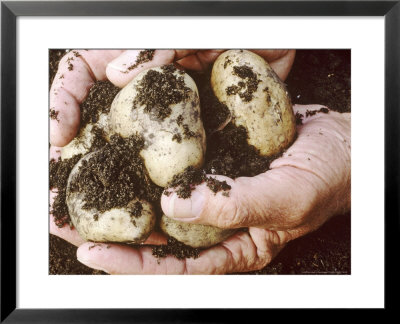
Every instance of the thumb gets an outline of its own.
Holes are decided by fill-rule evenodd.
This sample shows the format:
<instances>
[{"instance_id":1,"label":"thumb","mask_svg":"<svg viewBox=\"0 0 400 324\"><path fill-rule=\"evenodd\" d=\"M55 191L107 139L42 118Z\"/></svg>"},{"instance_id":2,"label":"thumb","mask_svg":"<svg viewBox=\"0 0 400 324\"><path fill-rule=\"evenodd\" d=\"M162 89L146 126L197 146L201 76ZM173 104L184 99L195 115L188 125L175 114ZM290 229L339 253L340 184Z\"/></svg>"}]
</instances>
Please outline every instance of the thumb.
<instances>
[{"instance_id":1,"label":"thumb","mask_svg":"<svg viewBox=\"0 0 400 324\"><path fill-rule=\"evenodd\" d=\"M301 225L303 217L314 205L317 194L317 189L313 183L320 179L306 179L313 174L304 175L304 171L288 166L272 170L254 177L240 177L234 180L223 176L215 176L218 180L225 181L230 185L229 196L225 195L221 192L215 193L209 189L205 183L198 186L193 190L190 198L186 199L178 198L176 191L168 196L163 195L161 201L162 209L166 216L185 222L213 225L222 228L257 227L275 230L283 230ZM301 190L295 190L300 186Z\"/></svg>"}]
</instances>

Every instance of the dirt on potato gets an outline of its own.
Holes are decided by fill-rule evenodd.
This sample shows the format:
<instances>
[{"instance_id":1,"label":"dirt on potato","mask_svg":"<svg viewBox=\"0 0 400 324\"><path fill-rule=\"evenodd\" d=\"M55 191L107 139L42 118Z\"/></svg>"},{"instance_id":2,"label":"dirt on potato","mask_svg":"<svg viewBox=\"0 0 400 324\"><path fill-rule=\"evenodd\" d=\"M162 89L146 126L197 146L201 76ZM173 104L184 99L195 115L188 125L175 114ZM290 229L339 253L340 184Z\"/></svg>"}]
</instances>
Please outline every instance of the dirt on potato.
<instances>
[{"instance_id":1,"label":"dirt on potato","mask_svg":"<svg viewBox=\"0 0 400 324\"><path fill-rule=\"evenodd\" d=\"M129 202L135 198L148 201L158 206L160 199L161 193L163 189L152 183L148 176L142 160L139 154L145 143L141 137L135 135L128 138L124 139L118 135L112 135L109 142L99 151L88 159L83 161L79 169L79 176L75 177L70 184L70 192L83 192L85 196L83 208L88 210L95 208L100 212L104 212L113 208L118 208L126 206ZM132 213L137 215L137 207Z\"/></svg>"},{"instance_id":2,"label":"dirt on potato","mask_svg":"<svg viewBox=\"0 0 400 324\"><path fill-rule=\"evenodd\" d=\"M81 119L80 128L82 129L89 123L96 123L98 120L100 114L103 113L108 114L110 110L112 102L114 98L120 90L120 89L107 80L108 81L96 81L94 85L90 90L88 96L80 106L81 115Z\"/></svg>"},{"instance_id":3,"label":"dirt on potato","mask_svg":"<svg viewBox=\"0 0 400 324\"><path fill-rule=\"evenodd\" d=\"M171 110L170 105L177 104L188 98L189 94L193 91L188 87L185 84L183 76L177 77L174 72L178 71L173 64L162 66L162 72L151 70L147 72L138 84L137 88L138 92L133 104L133 109L143 105L145 106L144 111L155 116L160 119L163 120L171 115Z\"/></svg>"}]
</instances>

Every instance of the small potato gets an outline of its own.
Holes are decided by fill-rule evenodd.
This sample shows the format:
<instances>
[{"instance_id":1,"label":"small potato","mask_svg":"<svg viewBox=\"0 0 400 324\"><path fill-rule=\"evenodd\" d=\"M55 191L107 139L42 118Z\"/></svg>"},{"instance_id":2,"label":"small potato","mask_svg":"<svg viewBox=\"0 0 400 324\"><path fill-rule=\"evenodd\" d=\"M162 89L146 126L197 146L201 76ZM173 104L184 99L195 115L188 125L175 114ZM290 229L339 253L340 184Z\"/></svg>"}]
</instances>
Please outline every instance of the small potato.
<instances>
[{"instance_id":1,"label":"small potato","mask_svg":"<svg viewBox=\"0 0 400 324\"><path fill-rule=\"evenodd\" d=\"M108 119L108 115L103 113L99 117L97 123L91 123L87 124L84 128L80 130L76 137L67 145L61 148L61 159L64 160L72 157L76 155L80 154L84 155L88 153L95 140L95 135L92 128L97 127L107 133Z\"/></svg>"},{"instance_id":2,"label":"small potato","mask_svg":"<svg viewBox=\"0 0 400 324\"><path fill-rule=\"evenodd\" d=\"M205 133L200 116L200 108L198 91L194 82L190 76L169 65L161 67L148 69L141 73L118 93L111 107L109 123L110 131L125 137L138 134L143 137L145 144L140 154L152 181L163 188L172 180L173 176L185 170L188 166L201 167L204 161L205 148Z\"/></svg>"},{"instance_id":3,"label":"small potato","mask_svg":"<svg viewBox=\"0 0 400 324\"><path fill-rule=\"evenodd\" d=\"M237 126L244 126L248 133L248 143L256 147L262 156L272 156L281 152L293 142L295 135L295 118L289 96L284 85L269 65L263 58L252 52L244 50L230 50L221 54L215 62L212 70L211 83L214 92L217 98L228 107L231 113L233 123Z\"/></svg>"},{"instance_id":4,"label":"small potato","mask_svg":"<svg viewBox=\"0 0 400 324\"><path fill-rule=\"evenodd\" d=\"M196 248L207 248L219 243L226 239L237 231L237 229L223 229L216 227L208 225L197 224L193 224L177 221L168 217L163 215L161 219L160 226L163 231L168 235L189 246Z\"/></svg>"},{"instance_id":5,"label":"small potato","mask_svg":"<svg viewBox=\"0 0 400 324\"><path fill-rule=\"evenodd\" d=\"M85 194L81 192L75 192L71 191L70 186L75 177L80 177L80 167L84 161L89 159L95 154L101 154L101 150L86 155L78 162L72 170L68 180L66 204L67 203L69 214L73 224L82 238L89 241L102 242L110 242L141 243L145 241L152 231L154 227L156 217L151 204L143 200L134 199L128 203L126 207L118 208L113 208L104 212L101 212L94 208L88 210L83 208L85 201ZM133 216L130 212L137 202L141 203L142 208L140 216Z\"/></svg>"}]
</instances>

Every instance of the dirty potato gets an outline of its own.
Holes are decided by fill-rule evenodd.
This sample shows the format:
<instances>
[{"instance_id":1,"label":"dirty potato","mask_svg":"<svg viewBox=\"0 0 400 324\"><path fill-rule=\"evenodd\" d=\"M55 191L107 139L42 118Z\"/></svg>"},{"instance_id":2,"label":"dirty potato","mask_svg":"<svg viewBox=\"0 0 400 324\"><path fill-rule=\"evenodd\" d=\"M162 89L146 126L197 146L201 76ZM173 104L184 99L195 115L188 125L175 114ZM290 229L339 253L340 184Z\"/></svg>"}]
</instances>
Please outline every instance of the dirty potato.
<instances>
[{"instance_id":1,"label":"dirty potato","mask_svg":"<svg viewBox=\"0 0 400 324\"><path fill-rule=\"evenodd\" d=\"M289 95L283 83L264 59L256 54L246 50L230 50L221 54L215 62L212 69L211 84L216 97L229 108L233 123L237 126L244 126L248 133L248 143L256 147L262 156L272 156L281 152L293 142L295 135L295 119Z\"/></svg>"},{"instance_id":2,"label":"dirty potato","mask_svg":"<svg viewBox=\"0 0 400 324\"><path fill-rule=\"evenodd\" d=\"M80 177L80 168L86 162L95 154L101 154L101 150L86 155L78 162L72 170L68 180L66 199L69 213L73 224L82 238L88 241L103 242L113 242L138 243L144 242L154 229L155 221L156 217L153 208L150 203L143 200L135 199L131 200L126 206L118 208L114 208L104 211L100 211L96 208L84 209L85 201L85 193L81 191L77 191L73 189L74 181Z\"/></svg>"},{"instance_id":3,"label":"dirty potato","mask_svg":"<svg viewBox=\"0 0 400 324\"><path fill-rule=\"evenodd\" d=\"M205 150L205 133L200 116L200 107L198 91L196 85L190 76L170 65L145 70L119 92L111 107L109 123L110 131L125 137L135 134L141 135L145 143L144 149L140 153L152 182L164 188L174 176L190 166L197 168L203 166Z\"/></svg>"},{"instance_id":4,"label":"dirty potato","mask_svg":"<svg viewBox=\"0 0 400 324\"><path fill-rule=\"evenodd\" d=\"M99 116L97 123L89 123L83 128L79 131L77 135L70 143L65 146L61 148L61 159L64 160L72 157L76 155L80 154L84 155L88 153L93 145L96 145L96 141L101 140L104 145L105 143L105 139L101 138L103 134L107 134L108 118L107 114L104 113Z\"/></svg>"},{"instance_id":5,"label":"dirty potato","mask_svg":"<svg viewBox=\"0 0 400 324\"><path fill-rule=\"evenodd\" d=\"M175 220L163 215L161 219L160 226L163 232L170 236L187 245L196 248L207 248L219 243L226 239L237 231L237 229L223 229L216 227L208 225L197 224L193 224L182 222Z\"/></svg>"}]
</instances>

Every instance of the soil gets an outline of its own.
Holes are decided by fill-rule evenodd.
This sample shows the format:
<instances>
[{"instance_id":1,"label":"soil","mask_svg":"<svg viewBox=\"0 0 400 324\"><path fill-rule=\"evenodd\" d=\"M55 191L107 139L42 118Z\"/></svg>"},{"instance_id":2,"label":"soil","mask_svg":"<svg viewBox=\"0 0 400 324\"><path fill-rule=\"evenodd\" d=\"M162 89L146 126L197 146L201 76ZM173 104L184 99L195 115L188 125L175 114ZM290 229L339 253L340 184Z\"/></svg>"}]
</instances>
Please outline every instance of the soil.
<instances>
[{"instance_id":1,"label":"soil","mask_svg":"<svg viewBox=\"0 0 400 324\"><path fill-rule=\"evenodd\" d=\"M257 75L253 72L252 68L244 65L245 66L233 66L233 74L246 81L240 81L237 85L233 85L226 88L227 95L234 95L239 94L239 96L243 102L250 102L254 96L252 94L257 91L258 85L262 80L257 79Z\"/></svg>"},{"instance_id":2,"label":"soil","mask_svg":"<svg viewBox=\"0 0 400 324\"><path fill-rule=\"evenodd\" d=\"M207 176L205 170L201 169L197 169L191 166L189 166L185 171L177 175L171 180L167 186L167 188L177 188L176 192L179 197L184 199L189 198L196 185L206 182L208 188L215 193L222 191L226 192L231 189L231 186L226 183L226 181L220 181L211 176ZM164 189L164 194L168 196L172 192Z\"/></svg>"},{"instance_id":3,"label":"soil","mask_svg":"<svg viewBox=\"0 0 400 324\"><path fill-rule=\"evenodd\" d=\"M144 50L140 51L136 59L135 63L128 67L126 71L125 71L122 73L127 73L135 68L141 64L147 62L151 61L153 58L155 50L153 50L147 49L149 50Z\"/></svg>"},{"instance_id":4,"label":"soil","mask_svg":"<svg viewBox=\"0 0 400 324\"><path fill-rule=\"evenodd\" d=\"M181 260L187 258L198 258L200 251L199 249L190 247L182 243L171 237L169 237L166 245L153 246L152 250L152 254L157 258L161 258L165 257L169 255L173 255L177 258Z\"/></svg>"},{"instance_id":5,"label":"soil","mask_svg":"<svg viewBox=\"0 0 400 324\"><path fill-rule=\"evenodd\" d=\"M82 155L77 155L69 159L63 161L59 158L57 162L53 159L49 161L49 190L56 188L58 193L54 200L53 204L50 206L50 210L54 217L57 226L62 227L66 224L72 225L70 218L68 214L68 209L66 203L66 190L68 178L70 173L72 169L75 165L80 159Z\"/></svg>"},{"instance_id":6,"label":"soil","mask_svg":"<svg viewBox=\"0 0 400 324\"><path fill-rule=\"evenodd\" d=\"M109 142L101 150L97 151L88 159L83 161L78 171L78 175L70 183L70 192L82 192L85 196L83 208L89 210L93 208L97 209L100 213L108 210L112 208L118 208L126 206L129 202L135 198L146 200L158 206L163 189L153 184L147 176L143 162L139 155L144 143L143 139L138 136L132 136L125 140L118 135L112 135ZM131 213L136 215L138 207Z\"/></svg>"},{"instance_id":7,"label":"soil","mask_svg":"<svg viewBox=\"0 0 400 324\"><path fill-rule=\"evenodd\" d=\"M136 98L133 104L135 109L136 105L145 105L145 111L154 115L158 118L162 120L168 117L171 113L170 105L177 104L188 97L192 90L186 86L182 76L178 77L173 73L177 70L172 63L171 64L162 68L163 72L151 70L142 78L137 87L138 91Z\"/></svg>"},{"instance_id":8,"label":"soil","mask_svg":"<svg viewBox=\"0 0 400 324\"><path fill-rule=\"evenodd\" d=\"M299 50L292 71L287 80L287 87L292 96L293 103L319 103L327 105L331 109L341 111L350 111L350 51L308 50ZM350 214L334 217L317 231L292 242L264 269L251 273L255 274L324 273L350 273ZM205 169L207 173L216 174L224 174L234 178L241 175L251 176L267 170L271 159L259 158L254 148L245 145L247 134L239 128L229 125L224 129L225 135L215 131L217 124L212 120L210 110L204 107L204 103L214 102L216 108L221 112L216 119L225 120L229 114L223 106L216 104L209 89L200 90L202 106L202 117L209 139ZM100 272L91 270L76 261L75 253L71 254L71 249L76 252L76 248L50 234L50 274L96 274ZM196 252L179 245L180 243L169 239L169 245L154 250L159 257L172 252L178 257L196 257ZM54 73L57 65L54 61L62 57L63 52L53 50L50 54L50 72ZM235 161L240 161L245 167L240 168ZM199 76L206 81L208 76ZM301 115L296 119L301 123ZM61 257L65 251L65 258Z\"/></svg>"},{"instance_id":9,"label":"soil","mask_svg":"<svg viewBox=\"0 0 400 324\"><path fill-rule=\"evenodd\" d=\"M81 121L80 128L82 129L89 123L96 123L101 113L108 114L112 103L113 99L120 90L118 87L114 86L111 82L107 81L97 81L95 85L90 90L88 96L85 100L80 106L81 112Z\"/></svg>"}]
</instances>

